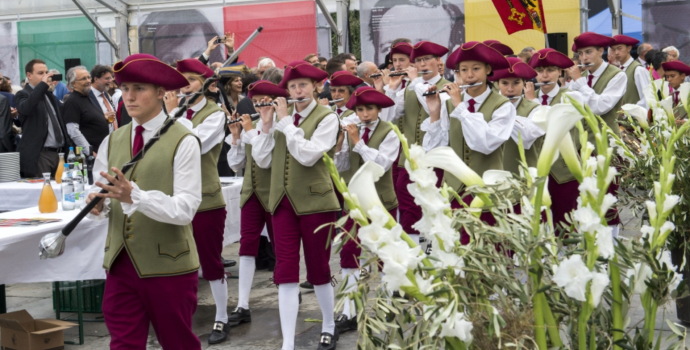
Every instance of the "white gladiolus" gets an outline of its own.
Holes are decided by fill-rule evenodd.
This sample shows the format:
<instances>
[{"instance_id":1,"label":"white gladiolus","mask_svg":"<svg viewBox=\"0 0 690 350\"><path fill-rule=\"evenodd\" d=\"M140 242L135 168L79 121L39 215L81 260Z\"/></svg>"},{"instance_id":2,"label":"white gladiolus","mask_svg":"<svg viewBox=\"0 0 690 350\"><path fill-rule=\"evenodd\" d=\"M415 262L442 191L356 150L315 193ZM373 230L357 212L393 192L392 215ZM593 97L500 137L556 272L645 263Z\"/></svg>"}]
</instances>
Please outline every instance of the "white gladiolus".
<instances>
[{"instance_id":1,"label":"white gladiolus","mask_svg":"<svg viewBox=\"0 0 690 350\"><path fill-rule=\"evenodd\" d=\"M643 129L647 130L649 128L649 124L647 120L648 110L638 105L634 104L626 104L620 107L637 121Z\"/></svg>"},{"instance_id":2,"label":"white gladiolus","mask_svg":"<svg viewBox=\"0 0 690 350\"><path fill-rule=\"evenodd\" d=\"M675 229L675 225L671 222L669 221L665 221L663 225L660 227L660 231L662 235L668 234L671 231Z\"/></svg>"},{"instance_id":3,"label":"white gladiolus","mask_svg":"<svg viewBox=\"0 0 690 350\"><path fill-rule=\"evenodd\" d=\"M690 93L690 84L689 82L685 82L680 85L679 90L679 96L683 104L683 106L689 106L688 103L688 97Z\"/></svg>"},{"instance_id":4,"label":"white gladiolus","mask_svg":"<svg viewBox=\"0 0 690 350\"><path fill-rule=\"evenodd\" d=\"M663 208L663 213L667 213L675 207L679 201L680 197L677 195L667 195L664 201Z\"/></svg>"},{"instance_id":5,"label":"white gladiolus","mask_svg":"<svg viewBox=\"0 0 690 350\"><path fill-rule=\"evenodd\" d=\"M602 202L601 209L601 215L605 215L608 210L617 202L617 198L612 194L606 194Z\"/></svg>"},{"instance_id":6,"label":"white gladiolus","mask_svg":"<svg viewBox=\"0 0 690 350\"><path fill-rule=\"evenodd\" d=\"M352 209L349 211L349 215L353 220L357 221L358 220L366 220L364 216L359 209L354 208L356 209Z\"/></svg>"},{"instance_id":7,"label":"white gladiolus","mask_svg":"<svg viewBox=\"0 0 690 350\"><path fill-rule=\"evenodd\" d=\"M645 204L647 208L648 214L651 222L655 221L657 217L657 210L656 203L652 201L646 201Z\"/></svg>"},{"instance_id":8,"label":"white gladiolus","mask_svg":"<svg viewBox=\"0 0 690 350\"><path fill-rule=\"evenodd\" d=\"M456 254L454 253L448 253L439 249L433 249L431 255L439 260L432 263L437 267L442 268L451 268L454 270L455 274L465 279L465 272L462 270L465 266L464 259Z\"/></svg>"},{"instance_id":9,"label":"white gladiolus","mask_svg":"<svg viewBox=\"0 0 690 350\"><path fill-rule=\"evenodd\" d=\"M610 282L608 275L604 273L594 272L593 275L591 289L593 305L596 309L600 303L603 294L606 288Z\"/></svg>"},{"instance_id":10,"label":"white gladiolus","mask_svg":"<svg viewBox=\"0 0 690 350\"><path fill-rule=\"evenodd\" d=\"M636 263L633 265L633 269L628 269L627 274L628 278L633 278L634 282L634 288L635 293L642 294L646 291L647 287L648 286L644 283L651 278L653 273L650 267L645 263Z\"/></svg>"},{"instance_id":11,"label":"white gladiolus","mask_svg":"<svg viewBox=\"0 0 690 350\"><path fill-rule=\"evenodd\" d=\"M648 225L643 225L640 230L642 234L641 239L643 240L640 242L644 243L645 240L651 244L651 240L653 236L654 232L654 228Z\"/></svg>"},{"instance_id":12,"label":"white gladiolus","mask_svg":"<svg viewBox=\"0 0 690 350\"><path fill-rule=\"evenodd\" d=\"M662 265L666 265L667 269L671 270L674 274L674 278L669 286L670 292L676 289L682 280L683 276L677 273L677 266L672 263L671 256L670 252L667 250L663 250L657 258Z\"/></svg>"},{"instance_id":13,"label":"white gladiolus","mask_svg":"<svg viewBox=\"0 0 690 350\"><path fill-rule=\"evenodd\" d=\"M660 101L659 104L664 110L666 112L666 116L670 118L674 116L673 111L673 97L670 96Z\"/></svg>"},{"instance_id":14,"label":"white gladiolus","mask_svg":"<svg viewBox=\"0 0 690 350\"><path fill-rule=\"evenodd\" d=\"M564 289L565 293L572 298L579 301L586 301L586 292L587 284L593 277L592 273L583 262L581 255L572 255L567 259L562 261L558 267L552 280L560 287Z\"/></svg>"},{"instance_id":15,"label":"white gladiolus","mask_svg":"<svg viewBox=\"0 0 690 350\"><path fill-rule=\"evenodd\" d=\"M615 255L612 233L612 227L600 225L596 231L596 243L598 250L599 255L605 259L609 259Z\"/></svg>"},{"instance_id":16,"label":"white gladiolus","mask_svg":"<svg viewBox=\"0 0 690 350\"><path fill-rule=\"evenodd\" d=\"M440 335L442 337L446 337L457 338L466 343L470 343L472 341L472 337L471 332L473 328L472 323L467 320L463 312L458 312L449 317L447 321L443 323L442 328Z\"/></svg>"},{"instance_id":17,"label":"white gladiolus","mask_svg":"<svg viewBox=\"0 0 690 350\"><path fill-rule=\"evenodd\" d=\"M594 197L598 197L599 191L597 183L597 179L592 177L588 177L583 179L583 180L578 187L578 190L582 193L588 193Z\"/></svg>"},{"instance_id":18,"label":"white gladiolus","mask_svg":"<svg viewBox=\"0 0 690 350\"><path fill-rule=\"evenodd\" d=\"M577 111L573 105L569 104L558 104L551 107L547 114L549 120L545 138L541 153L538 162L538 170L539 176L547 176L551 166L555 160L556 150L565 136L583 116Z\"/></svg>"},{"instance_id":19,"label":"white gladiolus","mask_svg":"<svg viewBox=\"0 0 690 350\"><path fill-rule=\"evenodd\" d=\"M384 263L384 273L386 273L386 267L389 266L392 268L399 268L407 271L408 269L417 267L417 264L425 257L420 255L420 249L419 245L411 249L406 242L398 240L387 244L379 249L378 254L381 259Z\"/></svg>"},{"instance_id":20,"label":"white gladiolus","mask_svg":"<svg viewBox=\"0 0 690 350\"><path fill-rule=\"evenodd\" d=\"M362 210L368 215L370 210L375 207L379 207L385 210L385 208L382 203L376 190L375 185L376 182L385 172L384 168L372 161L366 161L353 176L348 186L348 189L351 194L356 197Z\"/></svg>"},{"instance_id":21,"label":"white gladiolus","mask_svg":"<svg viewBox=\"0 0 690 350\"><path fill-rule=\"evenodd\" d=\"M415 203L427 211L433 213L443 213L444 209L450 208L450 204L446 200L441 194L439 190L435 185L426 187L420 187L416 181L407 185L409 193L415 198Z\"/></svg>"},{"instance_id":22,"label":"white gladiolus","mask_svg":"<svg viewBox=\"0 0 690 350\"><path fill-rule=\"evenodd\" d=\"M426 279L425 279L417 273L415 276L415 281L420 292L424 295L431 293L433 291L432 284L433 280L432 278Z\"/></svg>"},{"instance_id":23,"label":"white gladiolus","mask_svg":"<svg viewBox=\"0 0 690 350\"><path fill-rule=\"evenodd\" d=\"M593 210L588 206L580 207L573 212L573 218L578 224L579 229L584 232L594 232L601 224L601 219L599 215Z\"/></svg>"}]
</instances>

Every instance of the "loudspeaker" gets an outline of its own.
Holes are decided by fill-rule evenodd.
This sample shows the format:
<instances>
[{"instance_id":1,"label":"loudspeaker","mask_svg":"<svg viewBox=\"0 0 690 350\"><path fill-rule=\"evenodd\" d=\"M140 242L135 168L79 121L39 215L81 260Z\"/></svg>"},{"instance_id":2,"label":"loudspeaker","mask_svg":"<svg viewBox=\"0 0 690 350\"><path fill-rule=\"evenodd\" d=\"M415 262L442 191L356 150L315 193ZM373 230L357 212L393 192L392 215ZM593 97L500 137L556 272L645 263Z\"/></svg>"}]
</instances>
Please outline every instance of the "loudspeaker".
<instances>
[{"instance_id":1,"label":"loudspeaker","mask_svg":"<svg viewBox=\"0 0 690 350\"><path fill-rule=\"evenodd\" d=\"M567 56L569 56L568 43L568 33L548 33L547 36L549 47L554 49L562 53Z\"/></svg>"},{"instance_id":2,"label":"loudspeaker","mask_svg":"<svg viewBox=\"0 0 690 350\"><path fill-rule=\"evenodd\" d=\"M81 64L81 62L80 58L70 58L64 60L65 72L64 74L71 68L82 65Z\"/></svg>"}]
</instances>

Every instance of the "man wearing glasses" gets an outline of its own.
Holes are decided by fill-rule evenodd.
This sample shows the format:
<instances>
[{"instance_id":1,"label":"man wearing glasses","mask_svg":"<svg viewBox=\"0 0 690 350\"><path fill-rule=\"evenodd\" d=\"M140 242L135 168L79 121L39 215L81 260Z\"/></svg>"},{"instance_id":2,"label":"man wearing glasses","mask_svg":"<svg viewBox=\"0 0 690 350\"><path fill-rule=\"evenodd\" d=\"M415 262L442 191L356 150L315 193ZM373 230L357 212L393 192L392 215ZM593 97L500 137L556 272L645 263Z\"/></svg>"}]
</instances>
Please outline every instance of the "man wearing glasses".
<instances>
[{"instance_id":1,"label":"man wearing glasses","mask_svg":"<svg viewBox=\"0 0 690 350\"><path fill-rule=\"evenodd\" d=\"M66 100L63 107L63 113L67 131L69 135L77 146L83 147L85 154L91 154L91 151L97 150L103 139L109 135L109 124L100 107L90 100L91 82L91 77L88 70L83 66L79 66L69 69L66 76L67 84L74 92Z\"/></svg>"}]
</instances>

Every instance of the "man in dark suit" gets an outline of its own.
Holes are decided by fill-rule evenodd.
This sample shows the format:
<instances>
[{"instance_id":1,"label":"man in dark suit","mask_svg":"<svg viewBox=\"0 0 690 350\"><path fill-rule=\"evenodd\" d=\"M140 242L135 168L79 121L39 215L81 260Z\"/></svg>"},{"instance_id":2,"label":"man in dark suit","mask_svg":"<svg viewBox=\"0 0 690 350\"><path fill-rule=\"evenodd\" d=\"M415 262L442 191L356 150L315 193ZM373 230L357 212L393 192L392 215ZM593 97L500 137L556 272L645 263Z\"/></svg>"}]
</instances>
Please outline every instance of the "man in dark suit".
<instances>
[{"instance_id":1,"label":"man in dark suit","mask_svg":"<svg viewBox=\"0 0 690 350\"><path fill-rule=\"evenodd\" d=\"M13 123L13 119L11 115L10 108L10 104L8 99L4 96L0 94L0 153L5 152L14 152L14 135L12 127Z\"/></svg>"},{"instance_id":2,"label":"man in dark suit","mask_svg":"<svg viewBox=\"0 0 690 350\"><path fill-rule=\"evenodd\" d=\"M116 107L113 103L107 91L110 84L114 79L112 70L110 67L102 65L95 65L90 72L91 78L91 88L89 91L89 97L93 103L100 108L105 119L109 115L116 116ZM118 127L117 123L110 123L109 128L110 132L114 131Z\"/></svg>"},{"instance_id":3,"label":"man in dark suit","mask_svg":"<svg viewBox=\"0 0 690 350\"><path fill-rule=\"evenodd\" d=\"M52 93L52 74L48 73L48 69L44 61L36 58L27 63L25 70L28 82L22 90L18 91L15 97L15 103L22 127L23 133L17 149L20 153L20 169L23 177L41 177L42 173L50 172L53 177L59 163L58 154L64 151L70 144L61 115L58 101Z\"/></svg>"}]
</instances>

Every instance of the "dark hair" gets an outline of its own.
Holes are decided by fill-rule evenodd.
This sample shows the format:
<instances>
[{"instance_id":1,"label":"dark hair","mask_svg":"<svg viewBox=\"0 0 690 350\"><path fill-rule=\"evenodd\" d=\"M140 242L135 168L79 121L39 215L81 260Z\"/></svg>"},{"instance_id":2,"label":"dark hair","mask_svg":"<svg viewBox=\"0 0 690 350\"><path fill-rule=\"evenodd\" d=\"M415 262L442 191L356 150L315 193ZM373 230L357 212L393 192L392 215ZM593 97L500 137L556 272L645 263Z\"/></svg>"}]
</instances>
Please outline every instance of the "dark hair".
<instances>
[{"instance_id":1,"label":"dark hair","mask_svg":"<svg viewBox=\"0 0 690 350\"><path fill-rule=\"evenodd\" d=\"M2 77L2 79L0 79L0 91L5 92L12 92L11 84L9 79L5 77Z\"/></svg>"},{"instance_id":2,"label":"dark hair","mask_svg":"<svg viewBox=\"0 0 690 350\"><path fill-rule=\"evenodd\" d=\"M333 59L329 60L325 68L327 73L329 77L335 72L343 70L342 67L344 63L345 62L341 60L336 58L331 58Z\"/></svg>"},{"instance_id":3,"label":"dark hair","mask_svg":"<svg viewBox=\"0 0 690 350\"><path fill-rule=\"evenodd\" d=\"M33 73L33 69L35 64L46 64L43 60L39 59L32 59L26 64L25 69L25 73Z\"/></svg>"},{"instance_id":4,"label":"dark hair","mask_svg":"<svg viewBox=\"0 0 690 350\"><path fill-rule=\"evenodd\" d=\"M325 71L325 67L322 64L318 63L313 63L315 64L311 64L315 67L323 71Z\"/></svg>"},{"instance_id":5,"label":"dark hair","mask_svg":"<svg viewBox=\"0 0 690 350\"><path fill-rule=\"evenodd\" d=\"M242 92L245 96L246 95L248 90L248 86L252 83L253 83L259 80L259 77L256 75L251 73L242 77Z\"/></svg>"},{"instance_id":6,"label":"dark hair","mask_svg":"<svg viewBox=\"0 0 690 350\"><path fill-rule=\"evenodd\" d=\"M320 56L318 57L319 61L319 62L328 61L328 59L324 57Z\"/></svg>"},{"instance_id":7,"label":"dark hair","mask_svg":"<svg viewBox=\"0 0 690 350\"><path fill-rule=\"evenodd\" d=\"M644 56L644 59L648 65L651 65L655 54L661 51L654 49L650 49L652 50L647 51Z\"/></svg>"},{"instance_id":8,"label":"dark hair","mask_svg":"<svg viewBox=\"0 0 690 350\"><path fill-rule=\"evenodd\" d=\"M667 62L668 58L668 53L666 52L662 52L658 51L656 52L655 52L652 58L651 63L655 70L659 70L661 67L662 63Z\"/></svg>"},{"instance_id":9,"label":"dark hair","mask_svg":"<svg viewBox=\"0 0 690 350\"><path fill-rule=\"evenodd\" d=\"M337 55L332 59L336 59L342 61L344 64L346 60L351 60L356 61L356 58L353 58L353 55L349 53L341 53Z\"/></svg>"},{"instance_id":10,"label":"dark hair","mask_svg":"<svg viewBox=\"0 0 690 350\"><path fill-rule=\"evenodd\" d=\"M100 78L106 74L109 73L114 74L112 69L110 67L103 65L96 65L91 69L90 73L92 81L94 83L95 79Z\"/></svg>"}]
</instances>

